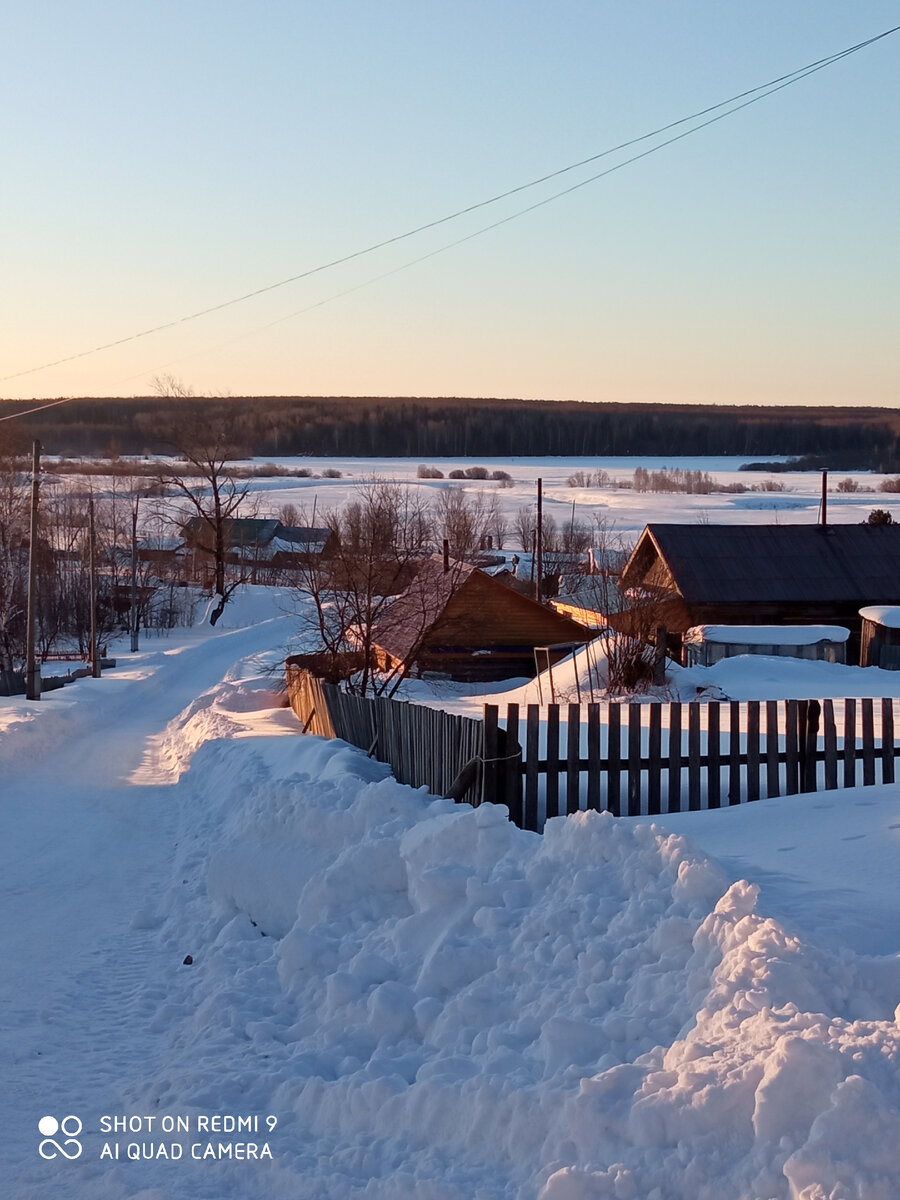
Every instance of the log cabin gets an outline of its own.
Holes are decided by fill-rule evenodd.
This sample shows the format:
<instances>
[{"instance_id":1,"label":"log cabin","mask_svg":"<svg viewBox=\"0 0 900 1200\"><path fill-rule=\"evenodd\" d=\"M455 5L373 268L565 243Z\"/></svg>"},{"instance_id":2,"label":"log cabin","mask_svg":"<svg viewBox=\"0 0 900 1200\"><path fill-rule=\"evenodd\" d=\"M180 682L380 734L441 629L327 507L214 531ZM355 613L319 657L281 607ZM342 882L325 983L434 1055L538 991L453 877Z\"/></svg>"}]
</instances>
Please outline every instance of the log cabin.
<instances>
[{"instance_id":1,"label":"log cabin","mask_svg":"<svg viewBox=\"0 0 900 1200\"><path fill-rule=\"evenodd\" d=\"M379 668L439 674L457 680L497 680L514 677L532 677L535 673L534 647L583 645L593 635L583 625L517 592L473 566L435 556L427 559L407 589L394 601L374 630L374 652ZM561 649L554 657L559 658L567 652Z\"/></svg>"},{"instance_id":2,"label":"log cabin","mask_svg":"<svg viewBox=\"0 0 900 1200\"><path fill-rule=\"evenodd\" d=\"M858 661L861 620L858 610L865 605L900 605L900 525L682 525L653 523L646 527L622 572L619 583L625 594L656 603L655 623L665 627L669 636L669 652L683 662L683 636L690 627L701 625L840 625L850 629L847 662ZM628 612L610 618L610 625L630 632Z\"/></svg>"}]
</instances>

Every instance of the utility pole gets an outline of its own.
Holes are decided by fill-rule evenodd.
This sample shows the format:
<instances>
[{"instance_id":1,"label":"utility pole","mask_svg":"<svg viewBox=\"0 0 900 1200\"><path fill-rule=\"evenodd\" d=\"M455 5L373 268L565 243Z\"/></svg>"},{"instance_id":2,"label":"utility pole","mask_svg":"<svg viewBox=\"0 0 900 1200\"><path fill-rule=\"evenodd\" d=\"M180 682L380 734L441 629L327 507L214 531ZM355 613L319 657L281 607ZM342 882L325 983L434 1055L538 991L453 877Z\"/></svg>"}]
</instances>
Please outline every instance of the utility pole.
<instances>
[{"instance_id":1,"label":"utility pole","mask_svg":"<svg viewBox=\"0 0 900 1200\"><path fill-rule=\"evenodd\" d=\"M543 548L542 511L543 506L542 493L542 478L537 479L537 522L535 544L535 598L538 602L542 602L542 581L543 575L542 552Z\"/></svg>"},{"instance_id":2,"label":"utility pole","mask_svg":"<svg viewBox=\"0 0 900 1200\"><path fill-rule=\"evenodd\" d=\"M37 597L36 592L37 568L38 518L41 443L37 440L33 441L33 453L31 507L26 637L26 699L31 700L41 700L41 674L36 659L36 639L35 634L37 610Z\"/></svg>"},{"instance_id":3,"label":"utility pole","mask_svg":"<svg viewBox=\"0 0 900 1200\"><path fill-rule=\"evenodd\" d=\"M132 653L137 652L139 648L139 615L137 601L137 531L139 500L139 496L135 495L133 499L132 510L131 570L130 648Z\"/></svg>"},{"instance_id":4,"label":"utility pole","mask_svg":"<svg viewBox=\"0 0 900 1200\"><path fill-rule=\"evenodd\" d=\"M96 609L96 536L93 494L89 500L89 592L90 614L90 646L91 668L92 677L97 678L101 677L101 670L97 634Z\"/></svg>"}]
</instances>

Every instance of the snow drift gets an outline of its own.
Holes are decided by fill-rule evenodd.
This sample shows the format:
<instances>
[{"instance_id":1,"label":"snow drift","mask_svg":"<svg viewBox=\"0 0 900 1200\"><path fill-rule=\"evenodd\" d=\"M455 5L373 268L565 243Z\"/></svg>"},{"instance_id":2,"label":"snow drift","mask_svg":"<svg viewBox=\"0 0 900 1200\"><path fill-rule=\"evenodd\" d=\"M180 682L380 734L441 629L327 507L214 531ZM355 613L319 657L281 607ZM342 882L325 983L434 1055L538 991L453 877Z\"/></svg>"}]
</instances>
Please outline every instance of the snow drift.
<instances>
[{"instance_id":1,"label":"snow drift","mask_svg":"<svg viewBox=\"0 0 900 1200\"><path fill-rule=\"evenodd\" d=\"M733 881L690 842L655 826L589 813L549 821L543 837L517 830L500 807L466 808L399 785L359 751L309 738L205 740L253 708L232 691L206 694L169 732L169 752L191 767L183 778L185 831L177 874L196 866L196 889L168 907L182 947L188 929L195 959L182 1006L166 1008L165 1021L178 1025L170 1058L130 1098L138 1106L233 1105L281 1114L275 1164L253 1169L258 1195L302 1197L522 1198L549 1200L826 1200L894 1200L900 1192L900 1031L895 1010L900 994L897 960L870 961L808 945L757 911L757 887ZM219 1165L202 1175L217 1197L246 1196L239 1175ZM185 1197L202 1194L180 1174Z\"/></svg>"}]
</instances>

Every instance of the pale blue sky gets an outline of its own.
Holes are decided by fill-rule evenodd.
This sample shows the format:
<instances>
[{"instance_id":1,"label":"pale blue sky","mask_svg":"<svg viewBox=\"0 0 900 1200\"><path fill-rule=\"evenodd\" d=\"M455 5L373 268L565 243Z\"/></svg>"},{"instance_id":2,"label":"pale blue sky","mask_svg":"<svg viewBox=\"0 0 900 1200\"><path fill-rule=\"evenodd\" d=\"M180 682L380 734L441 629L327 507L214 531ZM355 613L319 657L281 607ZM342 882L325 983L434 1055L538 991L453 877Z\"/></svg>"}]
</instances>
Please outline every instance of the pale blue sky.
<instances>
[{"instance_id":1,"label":"pale blue sky","mask_svg":"<svg viewBox=\"0 0 900 1200\"><path fill-rule=\"evenodd\" d=\"M809 0L586 2L375 0L211 0L6 3L3 7L2 142L4 152L0 376L12 374L213 305L378 241L635 136L900 23L900 3ZM383 251L173 330L0 385L4 397L146 393L150 376L168 370L200 390L263 394L468 394L622 401L894 404L900 381L898 205L899 33L724 122L497 230L302 316L280 319L390 270L556 189L548 186Z\"/></svg>"}]
</instances>

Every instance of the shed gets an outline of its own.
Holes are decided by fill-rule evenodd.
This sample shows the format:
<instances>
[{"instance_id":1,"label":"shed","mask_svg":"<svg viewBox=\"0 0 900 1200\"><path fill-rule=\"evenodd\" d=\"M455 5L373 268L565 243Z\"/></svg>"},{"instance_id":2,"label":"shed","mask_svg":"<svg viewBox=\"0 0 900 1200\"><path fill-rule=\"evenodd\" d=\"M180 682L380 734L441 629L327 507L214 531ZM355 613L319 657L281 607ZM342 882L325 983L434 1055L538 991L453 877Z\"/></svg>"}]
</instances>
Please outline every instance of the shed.
<instances>
[{"instance_id":1,"label":"shed","mask_svg":"<svg viewBox=\"0 0 900 1200\"><path fill-rule=\"evenodd\" d=\"M850 630L837 626L772 626L700 625L687 630L684 636L686 666L710 666L723 659L740 655L758 655L796 658L837 663L846 663L846 646Z\"/></svg>"},{"instance_id":2,"label":"shed","mask_svg":"<svg viewBox=\"0 0 900 1200\"><path fill-rule=\"evenodd\" d=\"M900 606L881 605L864 607L859 611L862 622L860 654L860 666L874 666L890 670L900 670Z\"/></svg>"},{"instance_id":3,"label":"shed","mask_svg":"<svg viewBox=\"0 0 900 1200\"><path fill-rule=\"evenodd\" d=\"M650 524L645 528L620 577L622 590L653 598L660 606L662 625L677 636L698 625L838 625L850 629L849 661L853 661L861 627L860 608L869 605L900 605L900 525L755 525L737 526Z\"/></svg>"},{"instance_id":4,"label":"shed","mask_svg":"<svg viewBox=\"0 0 900 1200\"><path fill-rule=\"evenodd\" d=\"M515 591L478 569L452 560L448 571L439 556L428 558L409 586L391 605L374 630L374 651L378 665L384 669L400 666L439 673L458 680L492 680L535 675L534 648L558 643L583 644L592 636L581 624Z\"/></svg>"}]
</instances>

